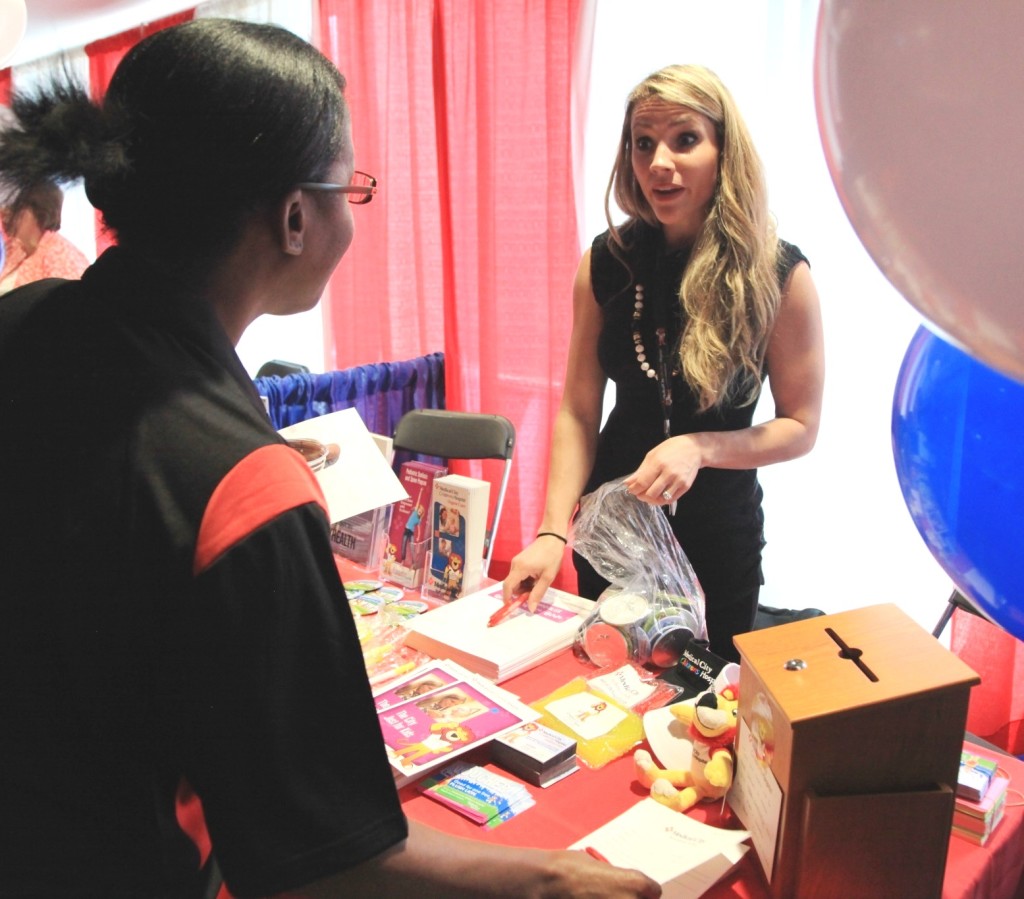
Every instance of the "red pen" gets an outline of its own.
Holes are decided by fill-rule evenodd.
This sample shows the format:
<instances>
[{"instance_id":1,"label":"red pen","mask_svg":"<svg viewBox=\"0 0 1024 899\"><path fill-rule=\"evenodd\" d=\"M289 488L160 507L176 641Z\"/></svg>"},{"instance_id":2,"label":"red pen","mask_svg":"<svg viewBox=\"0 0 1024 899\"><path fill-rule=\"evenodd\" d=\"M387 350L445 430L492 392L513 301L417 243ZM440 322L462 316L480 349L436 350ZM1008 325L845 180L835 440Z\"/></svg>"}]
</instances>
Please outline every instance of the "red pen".
<instances>
[{"instance_id":1,"label":"red pen","mask_svg":"<svg viewBox=\"0 0 1024 899\"><path fill-rule=\"evenodd\" d=\"M492 627L498 624L502 621L513 611L521 606L529 597L529 593L522 593L519 597L504 605L491 616L488 621L488 627Z\"/></svg>"},{"instance_id":2,"label":"red pen","mask_svg":"<svg viewBox=\"0 0 1024 899\"><path fill-rule=\"evenodd\" d=\"M596 860L610 864L609 860L594 847L588 846L584 848L585 852Z\"/></svg>"}]
</instances>

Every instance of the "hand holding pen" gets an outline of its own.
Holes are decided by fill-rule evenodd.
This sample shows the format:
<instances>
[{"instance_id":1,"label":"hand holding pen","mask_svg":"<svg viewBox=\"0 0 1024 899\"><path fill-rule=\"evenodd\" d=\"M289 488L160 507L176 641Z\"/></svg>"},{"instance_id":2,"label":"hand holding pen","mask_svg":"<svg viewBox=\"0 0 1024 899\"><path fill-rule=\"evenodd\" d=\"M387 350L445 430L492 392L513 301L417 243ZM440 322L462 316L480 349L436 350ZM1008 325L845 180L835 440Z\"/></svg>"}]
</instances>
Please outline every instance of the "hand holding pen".
<instances>
[{"instance_id":1,"label":"hand holding pen","mask_svg":"<svg viewBox=\"0 0 1024 899\"><path fill-rule=\"evenodd\" d=\"M522 606L528 599L530 594L529 591L525 591L518 596L510 601L503 604L488 620L488 627L493 627L505 620L511 613Z\"/></svg>"}]
</instances>

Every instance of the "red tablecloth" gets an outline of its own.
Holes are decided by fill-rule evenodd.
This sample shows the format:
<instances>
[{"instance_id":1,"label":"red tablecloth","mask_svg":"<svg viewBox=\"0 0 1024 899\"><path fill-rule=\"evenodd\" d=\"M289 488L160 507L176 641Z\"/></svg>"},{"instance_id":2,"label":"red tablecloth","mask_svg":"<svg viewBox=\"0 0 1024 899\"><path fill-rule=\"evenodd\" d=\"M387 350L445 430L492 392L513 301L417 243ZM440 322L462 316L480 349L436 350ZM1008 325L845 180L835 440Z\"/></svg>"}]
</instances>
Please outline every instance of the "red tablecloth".
<instances>
[{"instance_id":1,"label":"red tablecloth","mask_svg":"<svg viewBox=\"0 0 1024 899\"><path fill-rule=\"evenodd\" d=\"M597 770L585 768L544 789L527 785L538 804L492 830L480 826L420 794L412 784L401 791L401 800L407 816L449 833L499 844L544 848L566 848L648 794L633 778L632 757L628 755ZM1015 793L1009 797L1004 817L984 848L951 834L942 899L1024 899L1024 762L1012 756L1001 757ZM568 649L552 660L501 684L529 702L539 699L581 674L591 673L595 669L577 660ZM704 895L712 898L769 899L770 892L755 852L750 850L733 870ZM686 813L709 825L742 829L742 825L728 807L718 803L701 805ZM343 580L373 577L372 573L339 558L338 563ZM408 596L416 596L418 591L409 590ZM978 746L980 752L995 751ZM485 763L486 755L476 761Z\"/></svg>"},{"instance_id":2,"label":"red tablecloth","mask_svg":"<svg viewBox=\"0 0 1024 899\"><path fill-rule=\"evenodd\" d=\"M646 796L648 792L634 780L632 758L628 755L597 770L585 768L544 789L528 786L538 805L493 829L484 828L420 794L412 784L401 791L402 805L409 817L444 831L497 844L559 849L570 845ZM1008 806L1004 818L984 848L951 835L942 899L1024 899L1024 805ZM547 663L501 684L529 702L538 699L577 676L594 671L567 651ZM747 899L766 899L770 893L755 852L750 850L733 870L706 893L706 897L743 897ZM705 803L686 814L714 826L741 828L740 822L726 806ZM1024 786L1024 762L1008 756L1002 760L1018 791ZM1021 803L1020 795L1009 799Z\"/></svg>"}]
</instances>

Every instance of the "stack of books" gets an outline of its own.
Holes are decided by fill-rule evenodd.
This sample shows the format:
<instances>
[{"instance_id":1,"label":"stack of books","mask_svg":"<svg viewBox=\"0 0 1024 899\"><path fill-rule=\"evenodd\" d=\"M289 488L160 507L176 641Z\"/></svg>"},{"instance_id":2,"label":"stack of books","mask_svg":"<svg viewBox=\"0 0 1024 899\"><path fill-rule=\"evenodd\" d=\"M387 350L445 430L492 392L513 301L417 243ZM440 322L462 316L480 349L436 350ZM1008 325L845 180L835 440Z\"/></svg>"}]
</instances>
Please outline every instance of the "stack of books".
<instances>
[{"instance_id":1,"label":"stack of books","mask_svg":"<svg viewBox=\"0 0 1024 899\"><path fill-rule=\"evenodd\" d=\"M531 784L541 787L546 787L578 770L575 740L537 722L529 722L498 737L491 745L491 761Z\"/></svg>"},{"instance_id":2,"label":"stack of books","mask_svg":"<svg viewBox=\"0 0 1024 899\"><path fill-rule=\"evenodd\" d=\"M998 763L995 759L964 749L961 756L956 796L972 801L980 801L987 792L992 778L998 772Z\"/></svg>"},{"instance_id":3,"label":"stack of books","mask_svg":"<svg viewBox=\"0 0 1024 899\"><path fill-rule=\"evenodd\" d=\"M449 659L470 670L497 683L540 664L572 645L578 627L593 606L592 602L550 587L532 614L524 605L513 610L498 624L490 626L490 619L503 607L502 584L497 584L423 613L408 623L407 645L438 659Z\"/></svg>"},{"instance_id":4,"label":"stack of books","mask_svg":"<svg viewBox=\"0 0 1024 899\"><path fill-rule=\"evenodd\" d=\"M1000 770L996 759L965 750L961 760L961 775L958 785L952 824L953 833L979 845L985 845L1003 816L1010 780Z\"/></svg>"}]
</instances>

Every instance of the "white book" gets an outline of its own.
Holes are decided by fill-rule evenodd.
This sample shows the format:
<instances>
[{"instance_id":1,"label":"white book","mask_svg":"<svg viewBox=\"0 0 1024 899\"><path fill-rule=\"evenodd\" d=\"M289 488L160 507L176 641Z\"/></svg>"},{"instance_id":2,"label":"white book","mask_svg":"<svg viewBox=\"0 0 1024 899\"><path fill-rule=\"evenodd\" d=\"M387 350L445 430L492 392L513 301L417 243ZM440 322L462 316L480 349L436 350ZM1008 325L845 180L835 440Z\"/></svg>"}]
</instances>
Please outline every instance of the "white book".
<instances>
[{"instance_id":1,"label":"white book","mask_svg":"<svg viewBox=\"0 0 1024 899\"><path fill-rule=\"evenodd\" d=\"M524 604L513 611L497 625L489 627L489 618L502 607L502 587L499 583L423 613L408 622L406 644L436 658L451 659L466 668L498 683L543 662L572 645L577 629L593 607L592 601L552 588L548 589L535 612L529 612Z\"/></svg>"},{"instance_id":2,"label":"white book","mask_svg":"<svg viewBox=\"0 0 1024 899\"><path fill-rule=\"evenodd\" d=\"M568 848L596 852L613 865L640 870L663 886L663 899L697 899L741 859L748 847L742 844L751 836L748 831L719 828L701 823L650 798L646 798Z\"/></svg>"},{"instance_id":3,"label":"white book","mask_svg":"<svg viewBox=\"0 0 1024 899\"><path fill-rule=\"evenodd\" d=\"M430 562L424 585L425 592L449 600L464 596L478 589L483 575L483 561L490 488L488 481L455 474L451 474L435 479L432 489L432 502L428 513L431 525Z\"/></svg>"}]
</instances>

